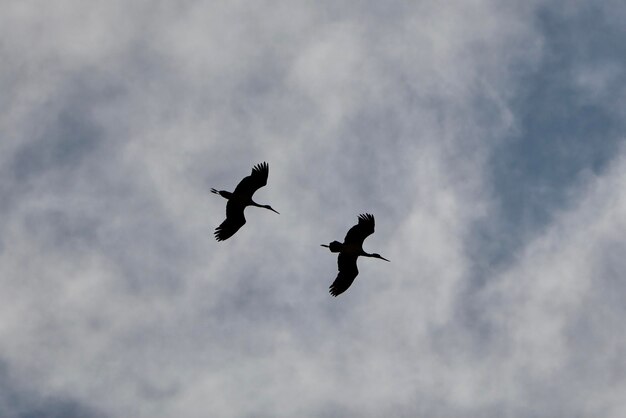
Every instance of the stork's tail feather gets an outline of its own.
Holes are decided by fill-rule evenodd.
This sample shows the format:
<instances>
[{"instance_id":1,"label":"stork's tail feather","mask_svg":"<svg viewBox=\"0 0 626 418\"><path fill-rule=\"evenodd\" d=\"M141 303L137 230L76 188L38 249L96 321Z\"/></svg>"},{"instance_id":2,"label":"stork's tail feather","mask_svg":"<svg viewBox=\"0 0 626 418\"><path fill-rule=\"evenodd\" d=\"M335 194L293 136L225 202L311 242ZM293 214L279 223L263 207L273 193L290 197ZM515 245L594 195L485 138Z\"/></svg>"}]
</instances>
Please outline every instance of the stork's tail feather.
<instances>
[{"instance_id":1,"label":"stork's tail feather","mask_svg":"<svg viewBox=\"0 0 626 418\"><path fill-rule=\"evenodd\" d=\"M227 199L230 199L232 196L233 194L234 193L223 190L217 190L213 188L211 188L211 192L219 195Z\"/></svg>"}]
</instances>

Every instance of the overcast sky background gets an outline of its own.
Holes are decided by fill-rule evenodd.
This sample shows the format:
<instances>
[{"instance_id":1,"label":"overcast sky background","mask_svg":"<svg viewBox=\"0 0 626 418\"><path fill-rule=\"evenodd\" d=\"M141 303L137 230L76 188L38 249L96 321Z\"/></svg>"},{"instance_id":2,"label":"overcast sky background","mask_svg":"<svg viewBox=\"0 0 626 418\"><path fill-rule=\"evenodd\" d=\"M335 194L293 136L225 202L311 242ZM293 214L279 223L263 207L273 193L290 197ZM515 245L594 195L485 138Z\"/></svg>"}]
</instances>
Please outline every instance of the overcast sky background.
<instances>
[{"instance_id":1,"label":"overcast sky background","mask_svg":"<svg viewBox=\"0 0 626 418\"><path fill-rule=\"evenodd\" d=\"M621 0L521 1L177 1L0 1L0 417L494 417L626 417L626 146L626 6ZM332 299L327 290L336 275L336 257L318 245L342 238L363 211L375 214L377 228L364 247L392 260L360 259L360 275L347 293ZM209 193L211 187L230 190L262 160L270 164L269 182L254 198L279 210L247 209L248 222L231 240L215 242L212 230L224 220L225 200Z\"/></svg>"}]
</instances>

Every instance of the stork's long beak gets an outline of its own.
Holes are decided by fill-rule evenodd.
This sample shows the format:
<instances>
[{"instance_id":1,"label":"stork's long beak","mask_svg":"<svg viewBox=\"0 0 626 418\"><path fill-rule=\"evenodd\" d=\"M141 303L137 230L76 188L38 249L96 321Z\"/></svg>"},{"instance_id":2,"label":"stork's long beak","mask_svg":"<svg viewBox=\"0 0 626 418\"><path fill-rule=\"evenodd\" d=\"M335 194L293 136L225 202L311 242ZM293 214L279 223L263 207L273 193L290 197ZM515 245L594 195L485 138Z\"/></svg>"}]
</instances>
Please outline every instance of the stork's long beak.
<instances>
[{"instance_id":1,"label":"stork's long beak","mask_svg":"<svg viewBox=\"0 0 626 418\"><path fill-rule=\"evenodd\" d=\"M259 204L255 205L255 206L264 208L272 211L278 214L279 214L279 212L275 210L269 205L257 205Z\"/></svg>"},{"instance_id":2,"label":"stork's long beak","mask_svg":"<svg viewBox=\"0 0 626 418\"><path fill-rule=\"evenodd\" d=\"M389 262L391 261L387 259L381 256L380 255L380 259L384 260L388 262Z\"/></svg>"}]
</instances>

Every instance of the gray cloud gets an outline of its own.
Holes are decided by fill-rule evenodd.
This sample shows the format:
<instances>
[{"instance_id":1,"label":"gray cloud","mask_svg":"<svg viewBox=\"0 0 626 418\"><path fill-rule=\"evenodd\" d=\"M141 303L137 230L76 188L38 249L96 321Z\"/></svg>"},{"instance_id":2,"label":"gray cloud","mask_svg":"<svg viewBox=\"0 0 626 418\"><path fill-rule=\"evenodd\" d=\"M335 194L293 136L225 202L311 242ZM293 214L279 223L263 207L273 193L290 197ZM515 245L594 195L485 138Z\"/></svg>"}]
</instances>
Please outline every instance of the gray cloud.
<instances>
[{"instance_id":1,"label":"gray cloud","mask_svg":"<svg viewBox=\"0 0 626 418\"><path fill-rule=\"evenodd\" d=\"M69 398L46 396L29 389L24 384L13 378L6 364L0 362L0 412L3 417L12 418L33 418L44 417L48 418L57 417L69 418L76 417L101 417L102 415L86 406Z\"/></svg>"},{"instance_id":2,"label":"gray cloud","mask_svg":"<svg viewBox=\"0 0 626 418\"><path fill-rule=\"evenodd\" d=\"M0 186L0 355L16 378L0 380L9 388L28 381L30 394L44 393L62 411L96 411L107 416L167 417L324 416L619 416L624 412L623 339L619 336L622 232L623 126L618 88L624 72L619 50L599 47L624 38L609 9L595 9L583 0L562 10L533 2L506 5L486 0L450 5L435 3L310 3L180 2L176 5L108 2L89 8L70 0L58 4L10 6L0 19L3 65L0 83L8 93L1 99ZM390 264L361 259L359 278L347 293L335 300L326 293L336 273L336 260L318 245L342 237L361 211L376 214L377 230L365 247L392 259ZM247 225L232 239L217 244L211 233L224 217L224 201L208 193L210 187L232 189L254 163L270 162L269 185L254 196L257 201L273 205L282 215L249 208ZM29 411L40 411L48 402L30 395L19 402ZM0 408L10 408L11 396L0 399Z\"/></svg>"}]
</instances>

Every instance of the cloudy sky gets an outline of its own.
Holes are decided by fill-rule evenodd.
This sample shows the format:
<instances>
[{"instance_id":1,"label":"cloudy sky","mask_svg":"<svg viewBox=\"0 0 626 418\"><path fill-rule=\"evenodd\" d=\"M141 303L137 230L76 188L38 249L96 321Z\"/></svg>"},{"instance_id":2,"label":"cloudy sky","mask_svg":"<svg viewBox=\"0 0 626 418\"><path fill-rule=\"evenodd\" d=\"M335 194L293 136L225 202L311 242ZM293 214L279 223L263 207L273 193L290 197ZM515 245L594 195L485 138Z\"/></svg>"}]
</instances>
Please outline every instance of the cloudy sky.
<instances>
[{"instance_id":1,"label":"cloudy sky","mask_svg":"<svg viewBox=\"0 0 626 418\"><path fill-rule=\"evenodd\" d=\"M0 0L0 411L2 417L449 417L626 417L626 326L626 6L621 0L401 1L160 1ZM362 258L354 286L335 299L327 291L336 274L336 257L318 245L342 238L363 211L375 214L377 231L365 242L366 251L381 253L392 263ZM279 210L247 209L248 222L231 240L215 242L212 231L224 218L225 200L208 192L211 187L230 190L262 160L270 164L269 183L254 198Z\"/></svg>"}]
</instances>

